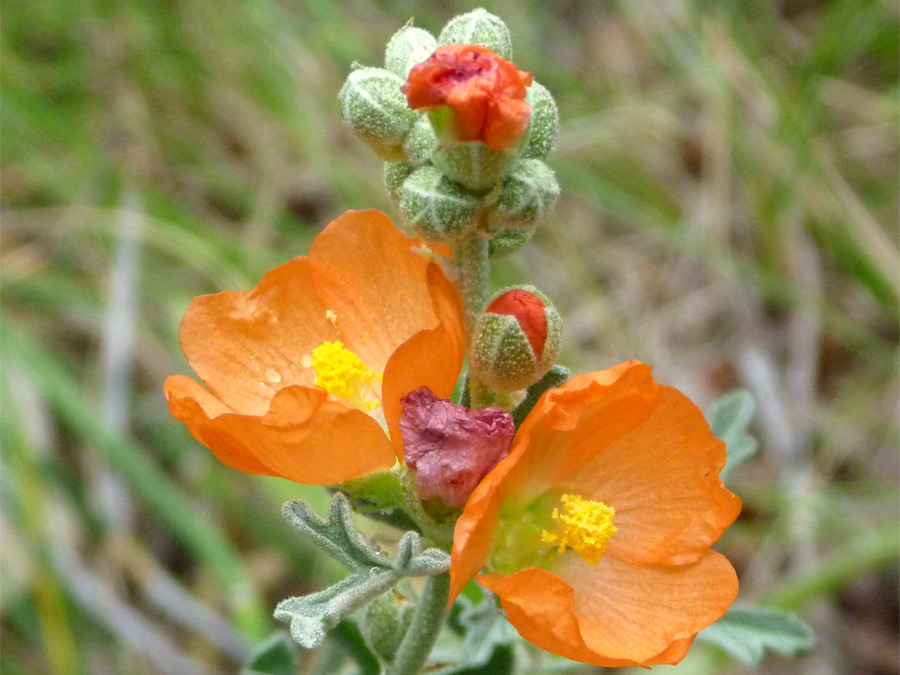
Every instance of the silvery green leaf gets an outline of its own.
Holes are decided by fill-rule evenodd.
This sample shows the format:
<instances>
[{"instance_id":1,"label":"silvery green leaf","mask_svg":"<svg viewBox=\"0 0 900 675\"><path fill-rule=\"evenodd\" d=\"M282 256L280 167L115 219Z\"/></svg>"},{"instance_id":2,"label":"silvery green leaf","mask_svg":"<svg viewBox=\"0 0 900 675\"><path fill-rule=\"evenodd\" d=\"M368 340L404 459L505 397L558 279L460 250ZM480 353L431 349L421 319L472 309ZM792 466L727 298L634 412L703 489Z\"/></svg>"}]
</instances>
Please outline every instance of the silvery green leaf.
<instances>
[{"instance_id":1,"label":"silvery green leaf","mask_svg":"<svg viewBox=\"0 0 900 675\"><path fill-rule=\"evenodd\" d=\"M291 637L303 647L309 649L321 646L327 632L336 626L341 620L362 607L397 583L400 577L395 571L376 567L365 573L352 574L326 590L308 595L290 598L279 603L274 613L275 619L290 623Z\"/></svg>"},{"instance_id":2,"label":"silvery green leaf","mask_svg":"<svg viewBox=\"0 0 900 675\"><path fill-rule=\"evenodd\" d=\"M709 411L708 418L713 434L726 443L728 456L727 463L720 475L724 481L735 467L756 453L758 448L757 440L746 432L753 415L755 408L755 403L751 394L745 390L735 390L723 396L714 402Z\"/></svg>"},{"instance_id":3,"label":"silvery green leaf","mask_svg":"<svg viewBox=\"0 0 900 675\"><path fill-rule=\"evenodd\" d=\"M403 576L424 576L442 573L449 569L450 561L450 555L443 550L432 548L421 552L421 538L416 532L406 532L399 542L398 551L393 564L394 569Z\"/></svg>"},{"instance_id":4,"label":"silvery green leaf","mask_svg":"<svg viewBox=\"0 0 900 675\"><path fill-rule=\"evenodd\" d=\"M241 675L293 675L297 672L299 665L294 646L286 634L279 632L271 636L257 647L250 656L247 664L241 672Z\"/></svg>"},{"instance_id":5,"label":"silvery green leaf","mask_svg":"<svg viewBox=\"0 0 900 675\"><path fill-rule=\"evenodd\" d=\"M326 519L319 517L308 504L300 500L293 500L286 503L283 509L284 515L293 528L316 544L349 569L357 572L369 569L373 566L387 568L391 566L390 559L356 529L349 502L343 494L337 493L332 501Z\"/></svg>"},{"instance_id":6,"label":"silvery green leaf","mask_svg":"<svg viewBox=\"0 0 900 675\"><path fill-rule=\"evenodd\" d=\"M284 513L293 528L315 543L351 570L352 574L329 588L313 594L285 599L275 608L275 618L289 623L292 638L305 648L314 648L322 644L326 634L348 615L363 607L406 577L431 575L444 573L449 569L450 557L447 552L432 547L423 551L421 536L415 532L406 532L400 540L396 557L392 559L378 548L356 529L348 499L341 493L336 493L326 518L321 518L305 502L294 500L285 504Z\"/></svg>"},{"instance_id":7,"label":"silvery green leaf","mask_svg":"<svg viewBox=\"0 0 900 675\"><path fill-rule=\"evenodd\" d=\"M785 656L790 656L810 649L815 641L812 629L794 614L778 610L744 605L734 605L723 617L699 633L698 639L714 644L745 665L758 666L768 650Z\"/></svg>"}]
</instances>

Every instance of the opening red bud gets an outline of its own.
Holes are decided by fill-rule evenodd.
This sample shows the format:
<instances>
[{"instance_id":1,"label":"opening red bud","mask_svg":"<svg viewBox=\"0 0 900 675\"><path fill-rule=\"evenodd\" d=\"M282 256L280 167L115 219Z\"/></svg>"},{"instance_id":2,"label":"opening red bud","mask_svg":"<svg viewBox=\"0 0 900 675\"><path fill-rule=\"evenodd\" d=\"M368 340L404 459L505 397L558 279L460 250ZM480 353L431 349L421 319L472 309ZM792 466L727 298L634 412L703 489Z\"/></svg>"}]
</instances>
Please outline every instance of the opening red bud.
<instances>
[{"instance_id":1,"label":"opening red bud","mask_svg":"<svg viewBox=\"0 0 900 675\"><path fill-rule=\"evenodd\" d=\"M561 317L549 299L533 286L508 289L491 301L486 310L478 319L473 330L469 353L469 370L471 376L497 392L512 392L524 390L539 380L555 362L558 356L561 332Z\"/></svg>"},{"instance_id":2,"label":"opening red bud","mask_svg":"<svg viewBox=\"0 0 900 675\"><path fill-rule=\"evenodd\" d=\"M461 142L480 140L492 150L499 151L514 145L524 133L530 120L531 108L525 101L528 86L532 85L532 74L516 69L514 64L488 49L477 45L447 45L438 47L428 59L412 68L407 81L402 90L406 95L410 108L429 111L447 105L454 113L453 128L455 139Z\"/></svg>"},{"instance_id":3,"label":"opening red bud","mask_svg":"<svg viewBox=\"0 0 900 675\"><path fill-rule=\"evenodd\" d=\"M497 297L487 308L486 312L515 317L528 340L536 357L541 358L547 338L548 326L544 302L537 295L522 289L513 289Z\"/></svg>"}]
</instances>

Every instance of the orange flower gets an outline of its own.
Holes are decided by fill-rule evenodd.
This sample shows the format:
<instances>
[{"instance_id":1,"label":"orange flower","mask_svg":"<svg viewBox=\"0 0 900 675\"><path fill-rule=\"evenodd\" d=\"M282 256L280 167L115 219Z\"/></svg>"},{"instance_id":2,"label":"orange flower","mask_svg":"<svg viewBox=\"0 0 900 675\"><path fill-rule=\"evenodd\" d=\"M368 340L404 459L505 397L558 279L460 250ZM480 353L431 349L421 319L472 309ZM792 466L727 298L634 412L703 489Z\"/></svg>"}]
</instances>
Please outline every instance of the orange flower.
<instances>
[{"instance_id":1,"label":"orange flower","mask_svg":"<svg viewBox=\"0 0 900 675\"><path fill-rule=\"evenodd\" d=\"M514 145L524 133L530 120L531 108L525 102L526 88L532 84L532 74L518 70L512 62L508 61L487 48L474 45L449 45L439 47L428 59L413 68L403 89L410 108L430 111L448 105L455 115L453 133L456 140L463 142L480 140L492 150L498 151Z\"/></svg>"},{"instance_id":2,"label":"orange flower","mask_svg":"<svg viewBox=\"0 0 900 675\"><path fill-rule=\"evenodd\" d=\"M180 326L180 342L188 361L207 387L183 375L170 376L164 386L171 413L224 463L244 472L278 476L302 483L333 484L392 466L404 451L398 425L402 395L424 385L442 397L451 395L463 361L465 335L458 293L435 261L416 251L423 241L406 236L378 211L350 211L334 221L315 238L308 257L298 257L266 273L250 292L225 292L193 299Z\"/></svg>"},{"instance_id":3,"label":"orange flower","mask_svg":"<svg viewBox=\"0 0 900 675\"><path fill-rule=\"evenodd\" d=\"M700 411L681 392L655 383L648 366L632 361L608 370L578 376L544 395L520 427L509 454L476 488L456 525L451 568L451 597L455 598L465 584L487 565L493 571L477 576L480 583L497 594L508 618L523 637L540 647L572 659L606 667L678 663L686 653L696 633L723 615L737 594L737 577L728 560L710 548L740 512L740 500L723 487L718 475L726 460L724 444L713 436Z\"/></svg>"}]
</instances>

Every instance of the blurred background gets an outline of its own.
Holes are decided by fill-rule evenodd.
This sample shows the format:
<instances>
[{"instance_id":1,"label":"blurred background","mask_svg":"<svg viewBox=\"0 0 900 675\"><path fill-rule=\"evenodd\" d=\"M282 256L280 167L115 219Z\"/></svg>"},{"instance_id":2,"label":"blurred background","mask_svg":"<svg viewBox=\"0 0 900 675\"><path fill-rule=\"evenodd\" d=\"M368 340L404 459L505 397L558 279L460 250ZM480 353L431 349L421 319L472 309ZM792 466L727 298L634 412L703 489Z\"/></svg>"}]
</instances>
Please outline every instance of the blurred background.
<instances>
[{"instance_id":1,"label":"blurred background","mask_svg":"<svg viewBox=\"0 0 900 675\"><path fill-rule=\"evenodd\" d=\"M178 323L192 296L252 286L264 271L306 250L315 233L346 209L377 207L397 216L381 184L381 163L342 125L335 96L354 61L379 66L385 42L409 17L433 32L472 4L312 0L7 1L2 9L2 426L0 548L2 673L216 674L237 672L249 648L276 628L270 612L280 598L322 588L341 571L281 524L281 502L301 496L322 509L329 499L322 489L237 473L219 464L167 412L161 386L167 374L190 372L177 344ZM898 6L889 0L579 1L508 0L484 3L512 29L517 63L557 95L563 124L557 151L549 157L564 191L559 204L529 245L496 268L495 284L533 282L555 300L565 319L563 362L576 371L596 370L635 356L655 366L657 379L685 390L702 407L734 387L748 388L758 400L753 429L761 449L729 482L744 501L744 514L718 546L739 568L742 601L795 610L816 628L818 647L802 659L768 658L763 673L888 675L900 671L898 652L898 167ZM750 673L702 645L677 669L679 673ZM341 624L330 650L359 640L351 625ZM329 673L321 655L305 655L302 670Z\"/></svg>"}]
</instances>

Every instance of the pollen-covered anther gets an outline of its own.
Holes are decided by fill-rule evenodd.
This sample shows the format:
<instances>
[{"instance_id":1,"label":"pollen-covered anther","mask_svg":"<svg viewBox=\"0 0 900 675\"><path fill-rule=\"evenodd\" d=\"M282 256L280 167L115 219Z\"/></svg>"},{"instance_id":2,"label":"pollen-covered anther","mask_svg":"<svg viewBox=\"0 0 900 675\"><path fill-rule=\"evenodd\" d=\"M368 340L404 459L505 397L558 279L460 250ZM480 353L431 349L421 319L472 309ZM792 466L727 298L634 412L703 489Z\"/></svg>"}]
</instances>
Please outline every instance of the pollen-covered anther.
<instances>
[{"instance_id":1,"label":"pollen-covered anther","mask_svg":"<svg viewBox=\"0 0 900 675\"><path fill-rule=\"evenodd\" d=\"M564 553L567 548L572 549L590 564L597 564L604 554L609 541L617 529L613 524L615 510L603 502L586 499L578 495L565 493L561 497L562 512L554 507L551 516L557 523L557 532L542 531L541 538L544 543L555 545L559 553Z\"/></svg>"},{"instance_id":2,"label":"pollen-covered anther","mask_svg":"<svg viewBox=\"0 0 900 675\"><path fill-rule=\"evenodd\" d=\"M378 394L383 375L371 369L353 352L345 348L343 343L326 341L313 351L310 364L316 375L315 384L333 395L343 399L355 407L365 411L370 412L381 405Z\"/></svg>"}]
</instances>

